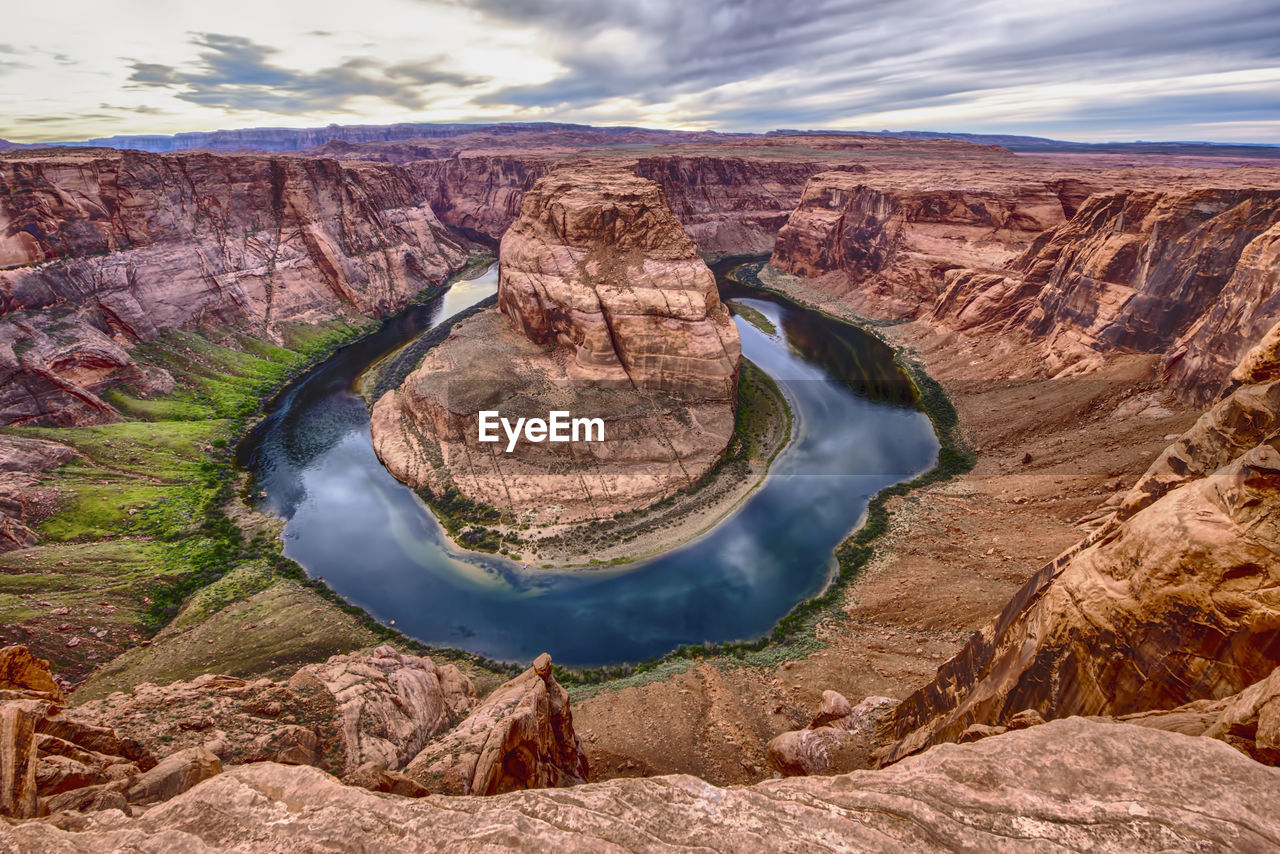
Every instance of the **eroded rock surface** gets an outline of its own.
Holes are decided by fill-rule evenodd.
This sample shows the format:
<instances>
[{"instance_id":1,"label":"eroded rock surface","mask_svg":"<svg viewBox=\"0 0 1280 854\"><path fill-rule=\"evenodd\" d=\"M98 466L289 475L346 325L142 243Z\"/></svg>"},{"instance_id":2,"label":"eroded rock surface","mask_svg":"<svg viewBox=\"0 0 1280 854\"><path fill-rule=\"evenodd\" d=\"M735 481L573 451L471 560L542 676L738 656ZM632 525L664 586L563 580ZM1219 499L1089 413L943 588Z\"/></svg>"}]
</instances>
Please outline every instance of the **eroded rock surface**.
<instances>
[{"instance_id":1,"label":"eroded rock surface","mask_svg":"<svg viewBox=\"0 0 1280 854\"><path fill-rule=\"evenodd\" d=\"M459 325L400 386L377 401L372 412L373 446L390 471L403 481L441 496L453 488L469 499L542 524L604 517L643 507L699 481L716 463L732 437L740 351L737 330L717 293L714 277L677 221L669 213L657 184L625 173L586 169L556 173L541 180L524 198L522 215L502 240L498 311L487 311ZM496 443L479 443L478 412L496 411L513 422L519 417L544 418L553 410L604 422L604 441L560 443L520 441L509 454L505 435Z\"/></svg>"},{"instance_id":2,"label":"eroded rock surface","mask_svg":"<svg viewBox=\"0 0 1280 854\"><path fill-rule=\"evenodd\" d=\"M426 286L438 284L467 258L463 243L439 221L409 175L399 167L287 156L188 154L162 155L92 150L7 154L0 163L0 320L0 422L70 424L112 420L115 411L98 396L111 383L126 381L143 389L165 391L166 375L138 367L127 350L172 328L232 324L273 337L280 323L318 321L342 315L375 315L401 307Z\"/></svg>"},{"instance_id":3,"label":"eroded rock surface","mask_svg":"<svg viewBox=\"0 0 1280 854\"><path fill-rule=\"evenodd\" d=\"M585 782L588 772L586 756L574 729L568 694L551 673L551 657L544 653L522 675L502 685L451 732L430 744L405 767L404 774L434 793L490 795L524 789L566 786Z\"/></svg>"},{"instance_id":4,"label":"eroded rock surface","mask_svg":"<svg viewBox=\"0 0 1280 854\"><path fill-rule=\"evenodd\" d=\"M807 777L722 789L688 776L608 781L569 789L514 793L490 798L396 798L346 786L314 769L265 764L232 769L134 820L110 813L64 818L57 827L43 822L0 827L0 843L33 851L160 850L194 852L234 850L308 852L331 851L335 839L352 849L450 851L506 847L575 852L708 850L731 852L813 851L838 846L872 852L959 850L1132 852L1143 851L1265 852L1280 844L1280 770L1260 765L1221 743L1143 728L1069 719L966 745L948 745L881 771L863 771L837 777Z\"/></svg>"},{"instance_id":5,"label":"eroded rock surface","mask_svg":"<svg viewBox=\"0 0 1280 854\"><path fill-rule=\"evenodd\" d=\"M938 671L937 679L906 700L887 722L885 733L899 741L880 755L888 763L937 743L956 739L972 724L997 725L1028 707L1051 719L1076 714L1115 715L1174 708L1193 701L1226 698L1269 676L1280 657L1280 611L1272 593L1280 582L1280 436L1274 386L1280 380L1275 329L1242 362L1231 392L1167 451L1124 499L1119 511L1085 541L1038 572L998 616Z\"/></svg>"},{"instance_id":6,"label":"eroded rock surface","mask_svg":"<svg viewBox=\"0 0 1280 854\"><path fill-rule=\"evenodd\" d=\"M823 692L822 704L808 728L781 733L770 741L767 747L767 756L771 766L787 776L841 773L870 767L869 760L878 723L898 705L899 700L883 697L869 697L854 706L839 692L828 690Z\"/></svg>"},{"instance_id":7,"label":"eroded rock surface","mask_svg":"<svg viewBox=\"0 0 1280 854\"><path fill-rule=\"evenodd\" d=\"M303 667L286 683L209 674L164 686L141 684L128 694L117 694L67 710L66 717L83 723L109 726L158 753L205 746L228 764L258 761L312 764L341 776L369 762L393 769L401 768L431 738L445 731L476 704L473 684L452 665L436 666L429 658L406 655L384 646L368 654L355 653L331 657L327 662Z\"/></svg>"}]
</instances>

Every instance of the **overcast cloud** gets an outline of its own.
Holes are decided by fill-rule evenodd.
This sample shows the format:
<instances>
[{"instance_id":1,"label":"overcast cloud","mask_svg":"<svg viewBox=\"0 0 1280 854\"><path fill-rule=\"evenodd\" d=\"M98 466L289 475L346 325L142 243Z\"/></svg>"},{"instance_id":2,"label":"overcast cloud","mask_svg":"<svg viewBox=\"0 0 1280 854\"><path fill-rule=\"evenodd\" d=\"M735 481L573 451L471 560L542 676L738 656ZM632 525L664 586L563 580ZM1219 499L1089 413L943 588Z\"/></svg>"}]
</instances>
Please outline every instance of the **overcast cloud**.
<instances>
[{"instance_id":1,"label":"overcast cloud","mask_svg":"<svg viewBox=\"0 0 1280 854\"><path fill-rule=\"evenodd\" d=\"M21 141L269 124L296 126L341 122L543 120L760 131L777 128L910 129L1021 133L1085 140L1198 139L1280 142L1280 5L1273 0L1043 3L1032 0L896 0L624 0L381 0L268 3L239 0L164 9L144 0L115 0L116 14L102 14L102 4L78 0L47 10L25 4L12 12L0 53L0 136Z\"/></svg>"}]
</instances>

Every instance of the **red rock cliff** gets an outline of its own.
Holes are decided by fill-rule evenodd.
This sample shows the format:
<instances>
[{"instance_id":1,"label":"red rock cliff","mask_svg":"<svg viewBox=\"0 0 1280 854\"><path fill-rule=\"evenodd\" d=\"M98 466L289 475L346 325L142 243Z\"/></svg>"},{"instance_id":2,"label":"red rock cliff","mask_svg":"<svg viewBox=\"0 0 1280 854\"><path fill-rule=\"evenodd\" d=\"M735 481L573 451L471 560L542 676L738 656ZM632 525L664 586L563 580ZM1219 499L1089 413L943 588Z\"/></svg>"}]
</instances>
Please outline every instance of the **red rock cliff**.
<instances>
[{"instance_id":1,"label":"red rock cliff","mask_svg":"<svg viewBox=\"0 0 1280 854\"><path fill-rule=\"evenodd\" d=\"M409 175L398 167L279 156L158 155L85 149L74 152L12 154L0 160L0 298L0 421L99 420L111 414L94 393L132 369L127 347L175 327L230 324L270 337L281 322L313 322L341 315L374 315L401 308L424 287L437 284L466 259L465 246L439 221Z\"/></svg>"}]
</instances>

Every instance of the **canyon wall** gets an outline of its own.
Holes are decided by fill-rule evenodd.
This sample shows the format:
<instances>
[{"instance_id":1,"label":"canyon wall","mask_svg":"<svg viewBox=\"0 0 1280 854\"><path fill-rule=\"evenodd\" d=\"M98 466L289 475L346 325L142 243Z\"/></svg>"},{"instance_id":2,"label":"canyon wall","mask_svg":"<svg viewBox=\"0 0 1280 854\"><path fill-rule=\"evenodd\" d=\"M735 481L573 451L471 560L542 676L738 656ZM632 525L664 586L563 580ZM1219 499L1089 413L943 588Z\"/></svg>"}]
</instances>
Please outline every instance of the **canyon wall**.
<instances>
[{"instance_id":1,"label":"canyon wall","mask_svg":"<svg viewBox=\"0 0 1280 854\"><path fill-rule=\"evenodd\" d=\"M79 151L50 154L11 154L0 161L0 239L0 421L6 423L80 423L111 418L111 409L95 395L108 382L124 379L165 391L165 378L136 368L127 350L135 343L153 340L166 328L229 326L274 338L281 323L314 323L338 316L371 316L402 308L423 288L440 283L467 258L467 245L440 222L410 176L400 167L305 158L195 154L160 156L131 152Z\"/></svg>"},{"instance_id":2,"label":"canyon wall","mask_svg":"<svg viewBox=\"0 0 1280 854\"><path fill-rule=\"evenodd\" d=\"M622 171L586 167L549 174L524 195L521 216L502 239L498 311L486 311L458 325L399 387L379 398L372 411L373 446L390 471L403 481L441 496L453 488L470 500L502 509L536 525L604 517L644 507L700 480L717 462L733 434L740 349L737 331L717 293L714 277L667 206L659 185ZM545 417L552 410L568 411L576 418L598 418L604 423L604 440L556 444L521 441L508 453L505 443L479 443L478 412L496 409L506 418Z\"/></svg>"},{"instance_id":3,"label":"canyon wall","mask_svg":"<svg viewBox=\"0 0 1280 854\"><path fill-rule=\"evenodd\" d=\"M956 740L971 724L999 725L1028 708L1049 719L1077 715L1114 715L1173 708L1194 700L1225 698L1269 677L1280 654L1280 606L1274 594L1280 580L1280 330L1278 323L1233 372L1228 393L1159 458L1125 497L1118 511L1085 541L1039 571L992 622L972 638L960 654L940 667L935 680L902 703L887 720L884 733L898 741L880 755L889 763L939 742Z\"/></svg>"},{"instance_id":4,"label":"canyon wall","mask_svg":"<svg viewBox=\"0 0 1280 854\"><path fill-rule=\"evenodd\" d=\"M1280 233L1280 190L1123 191L1093 195L1071 220L1039 236L1030 248L1001 271L959 269L946 273L947 288L929 316L936 324L966 331L1009 331L1044 343L1048 371L1073 374L1095 368L1108 352L1131 352L1163 354L1169 387L1187 402L1202 406L1211 400L1234 365L1280 315L1275 261Z\"/></svg>"},{"instance_id":5,"label":"canyon wall","mask_svg":"<svg viewBox=\"0 0 1280 854\"><path fill-rule=\"evenodd\" d=\"M805 278L828 277L824 287L862 313L896 318L913 317L929 309L940 294L944 271L955 267L974 266L997 267L1008 261L1043 231L1071 217L1090 190L1087 185L1072 179L1017 181L1017 174L964 180L924 180L919 176L862 176L845 172L824 172L809 179L799 203L778 234L771 261L775 268Z\"/></svg>"}]
</instances>

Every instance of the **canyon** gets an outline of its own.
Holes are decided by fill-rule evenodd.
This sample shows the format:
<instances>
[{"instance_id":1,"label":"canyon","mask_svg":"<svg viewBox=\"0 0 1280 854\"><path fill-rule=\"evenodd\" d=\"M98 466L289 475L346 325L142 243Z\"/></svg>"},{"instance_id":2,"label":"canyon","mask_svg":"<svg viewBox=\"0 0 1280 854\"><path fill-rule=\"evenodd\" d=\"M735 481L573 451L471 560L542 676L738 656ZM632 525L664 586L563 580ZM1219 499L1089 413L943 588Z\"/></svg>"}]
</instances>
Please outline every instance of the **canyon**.
<instances>
[{"instance_id":1,"label":"canyon","mask_svg":"<svg viewBox=\"0 0 1280 854\"><path fill-rule=\"evenodd\" d=\"M0 154L0 356L4 527L6 577L49 577L0 628L81 681L62 714L144 744L153 757L208 751L229 768L159 803L109 779L101 758L93 811L1 828L15 844L59 848L157 844L203 851L246 839L263 848L317 844L356 809L378 818L358 831L371 846L429 831L439 848L524 833L564 848L674 845L708 836L688 818L708 811L723 850L763 850L783 838L799 850L825 832L889 850L918 845L1072 844L1104 850L1201 845L1208 850L1267 850L1280 840L1267 800L1275 786L1277 508L1280 172L1263 160L1069 154L1043 158L965 142L823 135L629 140L616 145L549 130L325 145L296 155L17 150ZM445 282L478 246L500 245L499 305L466 319L373 408L374 442L387 465L407 482L443 488L426 436L447 453L464 454L462 414L536 382L554 396L577 381L611 399L644 390L650 419L680 410L708 429L680 432L695 469L627 486L625 499L596 504L613 474L586 490L539 478L505 498L480 474L451 483L471 500L511 508L553 503L580 520L649 504L711 465L732 433L738 356L704 259L770 254L740 275L835 316L865 322L936 378L953 400L973 470L887 500L885 532L858 578L806 627L805 642L757 655L675 660L654 676L565 692L542 659L516 677L464 659L454 668L378 645L388 640L297 579L247 560L140 647L140 635L113 649L80 626L108 625L104 592L62 593L89 543L50 535L61 470L131 463L84 439L131 426L120 399L165 400L184 391L184 374L149 348L191 333L240 353L254 340L287 347L307 324L364 323ZM390 691L401 698L370 718L350 710ZM250 630L264 652L250 661L228 638ZM373 796L367 790L405 795L446 790L450 802ZM282 601L294 617L270 628L265 606ZM237 510L248 541L271 523ZM330 686L359 671L358 702ZM67 765L32 746L25 766ZM176 742L137 724L153 713ZM769 781L773 773L840 774ZM69 647L62 624L91 643Z\"/></svg>"}]
</instances>

